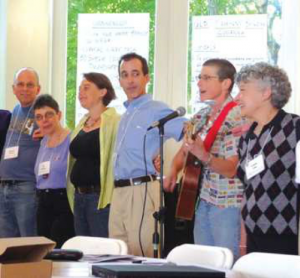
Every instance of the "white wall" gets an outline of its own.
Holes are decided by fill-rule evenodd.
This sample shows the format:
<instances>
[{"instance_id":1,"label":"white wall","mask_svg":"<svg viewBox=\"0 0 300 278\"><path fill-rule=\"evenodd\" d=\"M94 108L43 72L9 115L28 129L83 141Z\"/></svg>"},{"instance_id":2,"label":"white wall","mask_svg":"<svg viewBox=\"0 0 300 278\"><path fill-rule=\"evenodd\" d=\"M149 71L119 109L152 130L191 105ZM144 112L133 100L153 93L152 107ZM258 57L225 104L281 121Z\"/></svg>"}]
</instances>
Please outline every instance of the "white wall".
<instances>
[{"instance_id":1,"label":"white wall","mask_svg":"<svg viewBox=\"0 0 300 278\"><path fill-rule=\"evenodd\" d=\"M50 36L50 0L0 0L7 3L6 4L5 10L1 10L0 18L4 14L7 20L6 31L7 36L1 42L6 57L5 68L5 72L4 89L6 93L2 106L8 109L12 109L17 101L12 92L11 87L14 73L21 67L31 67L37 70L39 74L43 93L49 93L50 57L49 53L51 49Z\"/></svg>"},{"instance_id":2,"label":"white wall","mask_svg":"<svg viewBox=\"0 0 300 278\"><path fill-rule=\"evenodd\" d=\"M4 108L5 107L4 102L5 104L6 94L6 47L6 43L7 31L6 33L7 27L7 19L6 15L7 7L7 1L5 0L0 0L0 108Z\"/></svg>"},{"instance_id":3,"label":"white wall","mask_svg":"<svg viewBox=\"0 0 300 278\"><path fill-rule=\"evenodd\" d=\"M68 0L52 0L52 18L51 23L52 21L51 43L52 41L51 48L51 63L51 93L58 103L59 103L60 109L64 115L66 103L66 82L67 60L67 30L68 8ZM63 121L66 119L63 117Z\"/></svg>"},{"instance_id":4,"label":"white wall","mask_svg":"<svg viewBox=\"0 0 300 278\"><path fill-rule=\"evenodd\" d=\"M155 70L154 97L159 100L166 102L172 107L185 106L187 102L187 81L188 49L188 33L189 3L185 0L165 0L163 1L157 1L156 8L156 33L155 56Z\"/></svg>"},{"instance_id":5,"label":"white wall","mask_svg":"<svg viewBox=\"0 0 300 278\"><path fill-rule=\"evenodd\" d=\"M288 75L292 85L292 94L289 103L284 107L286 111L293 113L300 114L300 82L299 78L300 66L300 34L299 30L300 22L300 4L299 0L291 0L287 1L283 1L282 6L282 15L283 27L282 44L281 48L279 52L279 56L278 65L283 68L284 68ZM299 28L295 28L296 25Z\"/></svg>"},{"instance_id":6,"label":"white wall","mask_svg":"<svg viewBox=\"0 0 300 278\"><path fill-rule=\"evenodd\" d=\"M180 106L186 106L187 102L187 84L188 44L188 35L189 1L185 0L165 0L156 2L156 23L155 66L154 98L166 102L174 109ZM164 145L165 153L165 161L164 168L166 172L170 168L171 160L173 157L176 150L180 147L181 143L177 143L174 141L169 141Z\"/></svg>"}]
</instances>

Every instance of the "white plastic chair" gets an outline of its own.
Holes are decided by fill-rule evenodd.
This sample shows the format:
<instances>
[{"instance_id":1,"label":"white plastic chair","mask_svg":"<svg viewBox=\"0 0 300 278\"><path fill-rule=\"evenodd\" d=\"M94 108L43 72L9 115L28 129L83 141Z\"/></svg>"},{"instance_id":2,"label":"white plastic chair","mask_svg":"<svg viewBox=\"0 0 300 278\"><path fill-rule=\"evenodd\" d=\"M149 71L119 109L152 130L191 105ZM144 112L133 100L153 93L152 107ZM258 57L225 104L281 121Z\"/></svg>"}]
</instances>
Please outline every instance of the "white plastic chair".
<instances>
[{"instance_id":1,"label":"white plastic chair","mask_svg":"<svg viewBox=\"0 0 300 278\"><path fill-rule=\"evenodd\" d=\"M124 241L117 239L109 238L95 237L81 236L77 236L68 240L63 244L62 249L76 249L82 251L86 255L98 255L102 254L119 255L128 255L128 250L127 245Z\"/></svg>"},{"instance_id":2,"label":"white plastic chair","mask_svg":"<svg viewBox=\"0 0 300 278\"><path fill-rule=\"evenodd\" d=\"M250 253L239 258L234 265L232 271L234 275L233 277L246 278L300 278L300 256L292 255L275 254L265 253Z\"/></svg>"},{"instance_id":3,"label":"white plastic chair","mask_svg":"<svg viewBox=\"0 0 300 278\"><path fill-rule=\"evenodd\" d=\"M190 244L185 244L178 246L171 250L167 257L167 261L178 264L199 264L210 267L221 268L226 269L230 269L233 263L233 255L231 251L227 248L211 246L200 245Z\"/></svg>"}]
</instances>

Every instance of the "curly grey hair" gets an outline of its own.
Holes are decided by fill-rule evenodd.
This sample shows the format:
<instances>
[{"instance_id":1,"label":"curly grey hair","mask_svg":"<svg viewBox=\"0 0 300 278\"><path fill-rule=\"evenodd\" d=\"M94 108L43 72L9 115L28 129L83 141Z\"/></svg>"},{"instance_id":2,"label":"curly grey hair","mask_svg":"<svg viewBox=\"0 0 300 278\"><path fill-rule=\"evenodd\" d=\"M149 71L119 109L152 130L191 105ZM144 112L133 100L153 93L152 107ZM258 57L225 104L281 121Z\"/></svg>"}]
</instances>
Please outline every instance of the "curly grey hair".
<instances>
[{"instance_id":1,"label":"curly grey hair","mask_svg":"<svg viewBox=\"0 0 300 278\"><path fill-rule=\"evenodd\" d=\"M236 83L239 85L241 82L246 83L253 81L257 81L262 89L271 88L271 103L275 108L280 109L287 103L291 95L292 88L288 77L285 71L281 69L276 66L273 66L267 63L261 62L252 65L247 65L241 68L241 69L236 76Z\"/></svg>"}]
</instances>

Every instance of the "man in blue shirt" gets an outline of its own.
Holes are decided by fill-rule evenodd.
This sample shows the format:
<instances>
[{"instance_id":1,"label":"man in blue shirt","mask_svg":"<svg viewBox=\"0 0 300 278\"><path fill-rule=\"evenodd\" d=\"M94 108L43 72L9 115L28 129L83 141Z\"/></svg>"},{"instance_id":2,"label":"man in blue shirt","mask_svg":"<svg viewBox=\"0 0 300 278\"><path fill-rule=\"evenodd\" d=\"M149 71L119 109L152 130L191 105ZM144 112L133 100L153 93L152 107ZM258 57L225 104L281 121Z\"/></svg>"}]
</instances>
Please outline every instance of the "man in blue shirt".
<instances>
[{"instance_id":1,"label":"man in blue shirt","mask_svg":"<svg viewBox=\"0 0 300 278\"><path fill-rule=\"evenodd\" d=\"M159 135L157 127L147 132L147 128L154 122L164 117L173 112L167 105L161 102L152 100L152 96L146 93L146 86L149 81L149 72L147 62L144 58L135 53L128 53L121 57L119 61L119 82L124 91L127 96L127 100L124 104L127 109L121 119L118 131L114 155L114 167L115 187L111 204L109 227L109 233L110 237L121 239L127 243L130 254L153 257L152 237L154 230L154 223L153 212L158 211L160 191L159 183L156 179L156 172L153 163L153 159L158 155L159 149ZM165 140L172 138L178 141L182 136L184 118L177 118L170 121L165 124Z\"/></svg>"},{"instance_id":2,"label":"man in blue shirt","mask_svg":"<svg viewBox=\"0 0 300 278\"><path fill-rule=\"evenodd\" d=\"M0 164L0 237L36 236L36 200L34 166L39 147L39 141L32 140L32 135L37 127L34 123L34 117L32 107L33 103L40 91L39 79L36 71L30 68L22 68L15 74L13 86L13 91L19 102L13 110L9 128L7 134Z\"/></svg>"}]
</instances>

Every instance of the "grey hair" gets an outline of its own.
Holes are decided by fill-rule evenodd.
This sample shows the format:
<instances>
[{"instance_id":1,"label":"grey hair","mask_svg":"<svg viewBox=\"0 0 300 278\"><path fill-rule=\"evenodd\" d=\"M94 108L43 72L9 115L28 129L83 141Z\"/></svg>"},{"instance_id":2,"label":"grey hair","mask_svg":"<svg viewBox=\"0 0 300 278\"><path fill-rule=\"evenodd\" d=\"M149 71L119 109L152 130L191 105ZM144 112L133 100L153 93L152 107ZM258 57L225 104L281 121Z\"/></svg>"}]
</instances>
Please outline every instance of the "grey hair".
<instances>
[{"instance_id":1,"label":"grey hair","mask_svg":"<svg viewBox=\"0 0 300 278\"><path fill-rule=\"evenodd\" d=\"M38 74L33 68L29 67L24 67L22 68L21 68L17 71L15 72L13 80L13 84L16 84L16 82L18 78L19 75L24 71L28 71L32 72L35 76L37 81L37 85L39 85L39 78Z\"/></svg>"},{"instance_id":2,"label":"grey hair","mask_svg":"<svg viewBox=\"0 0 300 278\"><path fill-rule=\"evenodd\" d=\"M247 83L251 81L258 81L260 86L264 89L269 88L271 89L271 103L275 108L280 109L287 103L291 95L292 87L291 89L291 84L287 75L285 71L277 67L264 62L260 62L253 65L247 65L241 68L241 69L236 76L236 82L239 86L240 82Z\"/></svg>"}]
</instances>

